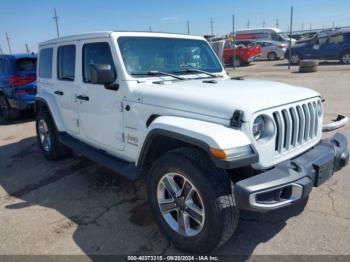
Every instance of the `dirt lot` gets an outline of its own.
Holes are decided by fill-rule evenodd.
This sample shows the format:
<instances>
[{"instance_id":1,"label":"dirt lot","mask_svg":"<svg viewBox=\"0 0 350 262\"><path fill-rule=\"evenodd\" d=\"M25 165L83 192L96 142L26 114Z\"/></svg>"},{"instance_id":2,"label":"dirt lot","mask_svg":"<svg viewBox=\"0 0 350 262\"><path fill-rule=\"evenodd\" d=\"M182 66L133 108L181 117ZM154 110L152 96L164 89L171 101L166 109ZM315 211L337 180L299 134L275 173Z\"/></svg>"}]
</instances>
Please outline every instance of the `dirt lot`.
<instances>
[{"instance_id":1,"label":"dirt lot","mask_svg":"<svg viewBox=\"0 0 350 262\"><path fill-rule=\"evenodd\" d=\"M44 159L36 144L33 118L26 117L16 123L0 125L0 254L179 254L158 229L151 216L146 200L145 186L142 181L132 182L88 160L78 157L56 162L49 162ZM215 253L220 254L350 254L350 169L348 166L324 185L313 190L308 202L279 211L265 214L242 212L237 231L230 241ZM326 120L339 111L350 116L350 66L344 66L333 63L322 64L317 73L301 74L288 71L284 61L277 62L257 62L250 66L238 69L234 74L229 68L231 75L242 75L247 77L274 80L309 87L321 93L326 100ZM341 130L350 138L350 124Z\"/></svg>"}]
</instances>

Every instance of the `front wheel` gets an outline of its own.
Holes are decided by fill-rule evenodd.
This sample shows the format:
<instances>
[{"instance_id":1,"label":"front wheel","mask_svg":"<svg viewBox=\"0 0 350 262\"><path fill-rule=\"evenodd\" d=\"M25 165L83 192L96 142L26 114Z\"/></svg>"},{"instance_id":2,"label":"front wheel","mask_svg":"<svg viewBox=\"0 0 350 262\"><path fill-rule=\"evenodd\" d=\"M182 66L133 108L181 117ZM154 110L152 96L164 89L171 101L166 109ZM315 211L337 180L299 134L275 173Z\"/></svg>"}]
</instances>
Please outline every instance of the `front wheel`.
<instances>
[{"instance_id":1,"label":"front wheel","mask_svg":"<svg viewBox=\"0 0 350 262\"><path fill-rule=\"evenodd\" d=\"M148 179L148 185L149 201L154 215L161 229L174 244L178 248L185 251L195 253L203 253L208 252L220 246L228 240L234 232L238 222L238 209L235 203L230 178L221 170L216 168L206 154L195 149L187 148L172 151L166 154L155 162L149 172Z\"/></svg>"},{"instance_id":2,"label":"front wheel","mask_svg":"<svg viewBox=\"0 0 350 262\"><path fill-rule=\"evenodd\" d=\"M274 52L270 52L270 54L269 52L267 56L268 60L273 61L273 60L277 60L277 54Z\"/></svg>"},{"instance_id":3,"label":"front wheel","mask_svg":"<svg viewBox=\"0 0 350 262\"><path fill-rule=\"evenodd\" d=\"M301 56L299 54L295 53L291 55L290 60L291 64L294 65L298 65L301 60Z\"/></svg>"}]
</instances>

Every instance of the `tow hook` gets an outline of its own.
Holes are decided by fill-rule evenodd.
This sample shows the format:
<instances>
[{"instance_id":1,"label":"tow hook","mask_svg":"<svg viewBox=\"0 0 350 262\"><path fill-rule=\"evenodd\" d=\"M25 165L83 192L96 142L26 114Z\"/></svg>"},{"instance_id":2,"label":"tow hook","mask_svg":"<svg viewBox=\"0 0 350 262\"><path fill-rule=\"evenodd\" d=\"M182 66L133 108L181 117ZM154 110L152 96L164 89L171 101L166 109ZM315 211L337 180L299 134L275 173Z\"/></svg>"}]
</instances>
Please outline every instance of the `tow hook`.
<instances>
[{"instance_id":1,"label":"tow hook","mask_svg":"<svg viewBox=\"0 0 350 262\"><path fill-rule=\"evenodd\" d=\"M324 124L322 130L323 132L327 132L332 131L344 126L348 121L348 117L344 115L338 113L336 119L332 120L332 122L327 124Z\"/></svg>"}]
</instances>

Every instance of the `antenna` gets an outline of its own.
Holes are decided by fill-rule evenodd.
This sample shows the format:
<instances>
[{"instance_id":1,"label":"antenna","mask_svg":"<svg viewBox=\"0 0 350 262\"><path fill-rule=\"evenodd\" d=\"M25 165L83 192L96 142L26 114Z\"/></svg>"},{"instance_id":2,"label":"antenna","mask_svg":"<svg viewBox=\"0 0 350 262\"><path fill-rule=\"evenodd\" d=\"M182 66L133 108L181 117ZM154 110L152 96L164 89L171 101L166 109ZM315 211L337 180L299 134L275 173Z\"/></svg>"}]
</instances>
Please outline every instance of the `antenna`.
<instances>
[{"instance_id":1,"label":"antenna","mask_svg":"<svg viewBox=\"0 0 350 262\"><path fill-rule=\"evenodd\" d=\"M214 35L213 24L213 19L212 16L210 21L211 27L211 35Z\"/></svg>"},{"instance_id":2,"label":"antenna","mask_svg":"<svg viewBox=\"0 0 350 262\"><path fill-rule=\"evenodd\" d=\"M57 37L59 38L60 37L59 28L58 21L59 17L57 15L56 8L54 8L54 15L53 19L54 19L56 25Z\"/></svg>"},{"instance_id":3,"label":"antenna","mask_svg":"<svg viewBox=\"0 0 350 262\"><path fill-rule=\"evenodd\" d=\"M188 19L187 22L187 34L190 35L190 24Z\"/></svg>"},{"instance_id":4,"label":"antenna","mask_svg":"<svg viewBox=\"0 0 350 262\"><path fill-rule=\"evenodd\" d=\"M6 33L6 37L7 41L10 54L12 54L12 52L10 42L10 36L9 38L7 31Z\"/></svg>"},{"instance_id":5,"label":"antenna","mask_svg":"<svg viewBox=\"0 0 350 262\"><path fill-rule=\"evenodd\" d=\"M27 43L25 44L26 50L27 51L25 52L30 53L30 51Z\"/></svg>"}]
</instances>

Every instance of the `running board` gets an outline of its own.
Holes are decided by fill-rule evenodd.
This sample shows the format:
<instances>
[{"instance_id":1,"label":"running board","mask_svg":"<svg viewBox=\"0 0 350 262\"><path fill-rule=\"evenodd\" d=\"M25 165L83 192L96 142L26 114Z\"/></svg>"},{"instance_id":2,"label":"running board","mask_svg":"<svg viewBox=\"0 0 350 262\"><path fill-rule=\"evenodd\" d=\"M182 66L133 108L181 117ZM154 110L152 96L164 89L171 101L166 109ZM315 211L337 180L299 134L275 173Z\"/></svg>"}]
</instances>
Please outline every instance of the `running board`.
<instances>
[{"instance_id":1,"label":"running board","mask_svg":"<svg viewBox=\"0 0 350 262\"><path fill-rule=\"evenodd\" d=\"M142 171L136 167L134 163L125 161L113 156L112 156L101 150L98 150L80 141L65 133L61 133L59 136L59 141L66 146L76 153L79 153L88 158L104 166L105 166L119 174L124 176L132 180L136 180L142 176Z\"/></svg>"}]
</instances>

